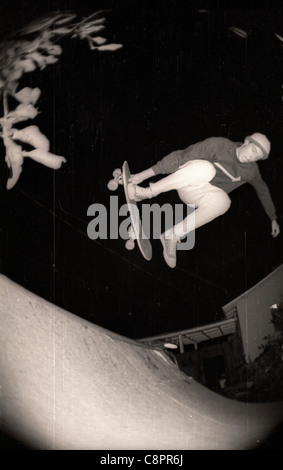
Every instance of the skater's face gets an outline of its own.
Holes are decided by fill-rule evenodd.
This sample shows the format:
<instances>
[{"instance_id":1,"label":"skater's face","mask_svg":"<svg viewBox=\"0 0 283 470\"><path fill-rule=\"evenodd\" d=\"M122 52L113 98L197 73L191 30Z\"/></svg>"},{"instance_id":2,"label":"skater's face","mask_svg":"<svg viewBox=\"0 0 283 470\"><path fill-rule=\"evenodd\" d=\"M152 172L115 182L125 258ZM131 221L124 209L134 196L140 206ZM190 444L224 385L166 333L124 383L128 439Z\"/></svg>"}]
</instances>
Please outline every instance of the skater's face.
<instances>
[{"instance_id":1,"label":"skater's face","mask_svg":"<svg viewBox=\"0 0 283 470\"><path fill-rule=\"evenodd\" d=\"M253 143L248 141L249 140L245 140L244 144L236 149L236 152L238 160L242 163L255 162L263 158L264 156L262 151L258 146Z\"/></svg>"}]
</instances>

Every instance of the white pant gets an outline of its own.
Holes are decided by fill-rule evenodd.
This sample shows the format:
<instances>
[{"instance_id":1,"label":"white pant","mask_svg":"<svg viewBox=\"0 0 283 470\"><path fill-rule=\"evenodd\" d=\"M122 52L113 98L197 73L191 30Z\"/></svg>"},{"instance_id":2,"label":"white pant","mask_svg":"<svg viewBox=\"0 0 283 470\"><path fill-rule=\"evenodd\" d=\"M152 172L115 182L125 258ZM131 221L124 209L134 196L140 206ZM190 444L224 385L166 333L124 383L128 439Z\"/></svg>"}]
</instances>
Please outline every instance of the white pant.
<instances>
[{"instance_id":1,"label":"white pant","mask_svg":"<svg viewBox=\"0 0 283 470\"><path fill-rule=\"evenodd\" d=\"M190 214L181 222L173 227L176 236L182 238L191 231L213 220L227 211L230 207L231 201L228 195L221 189L208 183L214 178L216 171L214 165L206 160L194 160L188 162L175 172L155 183L150 183L153 196L157 196L158 194L172 190L177 190L180 199L186 204L194 204L196 208L194 214Z\"/></svg>"}]
</instances>

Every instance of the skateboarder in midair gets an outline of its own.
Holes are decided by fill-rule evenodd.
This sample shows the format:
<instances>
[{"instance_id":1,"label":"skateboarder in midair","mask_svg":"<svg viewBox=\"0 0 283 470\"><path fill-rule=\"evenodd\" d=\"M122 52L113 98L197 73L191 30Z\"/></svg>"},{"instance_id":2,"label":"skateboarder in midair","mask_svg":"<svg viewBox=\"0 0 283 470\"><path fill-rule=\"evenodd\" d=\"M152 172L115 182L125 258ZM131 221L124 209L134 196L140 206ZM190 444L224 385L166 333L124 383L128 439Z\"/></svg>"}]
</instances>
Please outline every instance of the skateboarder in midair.
<instances>
[{"instance_id":1,"label":"skateboarder in midair","mask_svg":"<svg viewBox=\"0 0 283 470\"><path fill-rule=\"evenodd\" d=\"M176 264L176 253L177 243L192 230L208 223L224 213L229 209L231 201L228 195L231 191L248 182L254 187L266 213L271 221L271 234L274 238L281 232L277 221L276 211L267 184L263 181L256 161L268 159L271 148L270 140L263 134L257 132L245 138L244 143L232 141L222 137L212 137L191 145L183 150L174 151L159 161L152 167L131 176L130 183L128 187L131 198L137 201L149 199L167 191L176 190L181 200L186 204L194 204L196 209L193 214L188 215L184 220L164 232L160 237L163 247L163 256L169 267L174 268ZM145 180L160 174L169 175L156 182L150 182L148 187L138 186ZM193 215L195 219L194 227L190 219Z\"/></svg>"}]
</instances>

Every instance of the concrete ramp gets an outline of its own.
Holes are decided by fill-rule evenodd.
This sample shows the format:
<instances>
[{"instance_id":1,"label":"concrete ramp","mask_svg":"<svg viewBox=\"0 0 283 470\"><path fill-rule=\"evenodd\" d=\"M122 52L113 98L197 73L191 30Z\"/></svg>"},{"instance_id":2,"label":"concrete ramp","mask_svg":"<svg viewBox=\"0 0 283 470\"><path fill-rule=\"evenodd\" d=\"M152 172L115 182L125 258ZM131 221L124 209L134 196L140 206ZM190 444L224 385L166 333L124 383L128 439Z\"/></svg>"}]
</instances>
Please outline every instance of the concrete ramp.
<instances>
[{"instance_id":1,"label":"concrete ramp","mask_svg":"<svg viewBox=\"0 0 283 470\"><path fill-rule=\"evenodd\" d=\"M0 404L1 422L4 430L34 449L89 449L150 450L249 449L254 448L270 435L283 418L282 403L268 404L246 404L227 399L210 391L181 372L171 358L165 353L107 331L51 304L23 288L4 276L0 276L0 374L1 396Z\"/></svg>"}]
</instances>

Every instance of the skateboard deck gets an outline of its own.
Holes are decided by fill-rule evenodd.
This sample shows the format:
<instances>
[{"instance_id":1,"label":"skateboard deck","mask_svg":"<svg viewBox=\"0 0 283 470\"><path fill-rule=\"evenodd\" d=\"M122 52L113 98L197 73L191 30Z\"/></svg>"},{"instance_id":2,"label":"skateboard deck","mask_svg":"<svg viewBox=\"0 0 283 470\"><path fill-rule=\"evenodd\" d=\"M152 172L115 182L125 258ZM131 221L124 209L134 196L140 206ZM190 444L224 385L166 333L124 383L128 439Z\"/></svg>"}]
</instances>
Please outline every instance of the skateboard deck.
<instances>
[{"instance_id":1,"label":"skateboard deck","mask_svg":"<svg viewBox=\"0 0 283 470\"><path fill-rule=\"evenodd\" d=\"M152 246L150 241L145 235L143 229L138 207L137 202L129 197L128 188L129 180L131 173L127 161L125 161L122 166L122 170L116 169L113 173L114 179L109 181L108 187L112 192L117 188L119 184L123 184L126 201L127 203L131 221L131 226L129 232L129 239L126 243L126 249L133 249L136 241L142 255L143 255L146 260L151 260L152 256Z\"/></svg>"}]
</instances>

